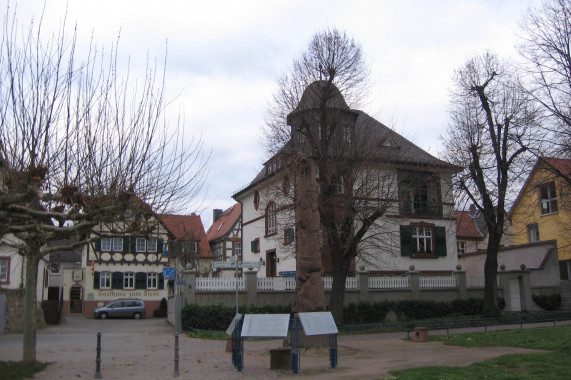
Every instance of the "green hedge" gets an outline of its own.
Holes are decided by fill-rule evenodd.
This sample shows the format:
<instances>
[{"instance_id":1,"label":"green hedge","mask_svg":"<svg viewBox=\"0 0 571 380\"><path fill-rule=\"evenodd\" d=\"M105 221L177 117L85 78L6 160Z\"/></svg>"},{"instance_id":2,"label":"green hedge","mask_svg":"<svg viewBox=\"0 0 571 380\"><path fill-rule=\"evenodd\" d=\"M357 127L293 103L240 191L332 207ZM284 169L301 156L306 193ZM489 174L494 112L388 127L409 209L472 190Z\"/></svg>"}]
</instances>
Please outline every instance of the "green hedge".
<instances>
[{"instance_id":1,"label":"green hedge","mask_svg":"<svg viewBox=\"0 0 571 380\"><path fill-rule=\"evenodd\" d=\"M344 308L344 325L350 325L380 323L384 322L389 311L394 311L400 321L439 318L454 316L479 315L482 311L483 303L482 299L469 299L465 300L454 300L450 302L443 302L416 300L388 301L370 303L362 302L357 304L352 303ZM230 324L235 314L235 308L230 306L202 306L194 304L189 304L182 309L182 330L190 330L225 331ZM291 313L291 305L275 306L251 306L238 308L240 314L276 314Z\"/></svg>"}]
</instances>

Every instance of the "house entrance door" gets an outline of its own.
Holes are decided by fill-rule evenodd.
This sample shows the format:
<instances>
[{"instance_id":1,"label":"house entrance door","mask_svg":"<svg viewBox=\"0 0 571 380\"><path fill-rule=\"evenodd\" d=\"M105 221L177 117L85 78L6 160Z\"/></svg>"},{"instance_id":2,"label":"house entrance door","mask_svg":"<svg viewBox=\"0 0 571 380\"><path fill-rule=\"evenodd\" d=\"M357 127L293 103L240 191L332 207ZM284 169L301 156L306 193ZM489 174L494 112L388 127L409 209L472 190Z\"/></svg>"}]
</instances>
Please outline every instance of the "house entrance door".
<instances>
[{"instance_id":1,"label":"house entrance door","mask_svg":"<svg viewBox=\"0 0 571 380\"><path fill-rule=\"evenodd\" d=\"M521 299L520 284L519 277L513 277L509 279L510 283L509 290L510 288L509 300L511 308L509 309L512 311L521 311Z\"/></svg>"},{"instance_id":2,"label":"house entrance door","mask_svg":"<svg viewBox=\"0 0 571 380\"><path fill-rule=\"evenodd\" d=\"M72 286L70 290L70 313L82 313L82 302L83 290L81 286Z\"/></svg>"},{"instance_id":3,"label":"house entrance door","mask_svg":"<svg viewBox=\"0 0 571 380\"><path fill-rule=\"evenodd\" d=\"M266 252L266 277L276 277L277 273L276 256L276 252L277 251L274 250Z\"/></svg>"}]
</instances>

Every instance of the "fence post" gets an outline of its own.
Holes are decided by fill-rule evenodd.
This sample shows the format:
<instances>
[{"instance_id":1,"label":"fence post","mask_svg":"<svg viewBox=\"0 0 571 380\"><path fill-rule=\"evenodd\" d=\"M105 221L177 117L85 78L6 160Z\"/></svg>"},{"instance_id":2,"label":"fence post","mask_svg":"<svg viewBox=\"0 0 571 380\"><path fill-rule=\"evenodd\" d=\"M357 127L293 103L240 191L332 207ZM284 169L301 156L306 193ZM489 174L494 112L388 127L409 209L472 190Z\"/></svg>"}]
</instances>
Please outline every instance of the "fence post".
<instances>
[{"instance_id":1,"label":"fence post","mask_svg":"<svg viewBox=\"0 0 571 380\"><path fill-rule=\"evenodd\" d=\"M456 286L458 290L458 298L461 299L467 299L467 291L466 272L461 270L462 269L461 265L457 265L456 267L457 271L454 274L456 282Z\"/></svg>"},{"instance_id":2,"label":"fence post","mask_svg":"<svg viewBox=\"0 0 571 380\"><path fill-rule=\"evenodd\" d=\"M369 277L369 272L364 270L364 268L360 268L360 271L356 273L359 288L360 296L360 301L363 302L370 302L369 289L368 283Z\"/></svg>"},{"instance_id":3,"label":"fence post","mask_svg":"<svg viewBox=\"0 0 571 380\"><path fill-rule=\"evenodd\" d=\"M247 294L247 305L257 305L257 271L251 270L247 270L245 273L246 288Z\"/></svg>"},{"instance_id":4,"label":"fence post","mask_svg":"<svg viewBox=\"0 0 571 380\"><path fill-rule=\"evenodd\" d=\"M420 289L420 272L415 270L415 266L414 265L410 265L409 269L410 269L407 273L409 277L409 285L411 292L412 299L419 299Z\"/></svg>"},{"instance_id":5,"label":"fence post","mask_svg":"<svg viewBox=\"0 0 571 380\"><path fill-rule=\"evenodd\" d=\"M184 301L184 304L196 304L196 270L183 270L182 272L184 283L181 287L183 297Z\"/></svg>"}]
</instances>

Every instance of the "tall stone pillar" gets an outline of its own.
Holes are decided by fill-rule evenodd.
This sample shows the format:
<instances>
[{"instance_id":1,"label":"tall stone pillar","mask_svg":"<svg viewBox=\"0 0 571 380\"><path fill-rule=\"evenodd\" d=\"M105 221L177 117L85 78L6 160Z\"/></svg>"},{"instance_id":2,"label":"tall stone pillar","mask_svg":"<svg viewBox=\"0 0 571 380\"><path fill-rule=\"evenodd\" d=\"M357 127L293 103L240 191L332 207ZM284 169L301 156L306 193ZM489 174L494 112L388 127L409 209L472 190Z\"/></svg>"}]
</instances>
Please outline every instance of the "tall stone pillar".
<instances>
[{"instance_id":1,"label":"tall stone pillar","mask_svg":"<svg viewBox=\"0 0 571 380\"><path fill-rule=\"evenodd\" d=\"M248 270L244 274L245 276L247 305L257 305L257 272L253 270Z\"/></svg>"},{"instance_id":2,"label":"tall stone pillar","mask_svg":"<svg viewBox=\"0 0 571 380\"><path fill-rule=\"evenodd\" d=\"M357 277L360 295L360 301L363 302L370 302L369 291L368 281L369 279L369 272L367 271L363 271L363 270L356 273L356 277Z\"/></svg>"},{"instance_id":3,"label":"tall stone pillar","mask_svg":"<svg viewBox=\"0 0 571 380\"><path fill-rule=\"evenodd\" d=\"M322 274L321 254L319 244L319 236L320 220L318 208L318 193L315 169L313 163L298 151L295 163L296 173L295 227L296 231L296 274L297 278L295 295L292 308L294 312L305 312L326 311L325 296Z\"/></svg>"},{"instance_id":4,"label":"tall stone pillar","mask_svg":"<svg viewBox=\"0 0 571 380\"><path fill-rule=\"evenodd\" d=\"M196 303L196 270L182 270L182 278L184 282L184 285L180 286L180 290L182 294L183 298L183 305Z\"/></svg>"},{"instance_id":5,"label":"tall stone pillar","mask_svg":"<svg viewBox=\"0 0 571 380\"><path fill-rule=\"evenodd\" d=\"M419 299L420 295L420 272L415 270L414 265L410 265L410 271L406 272L409 277L409 287L411 291L411 295L412 299Z\"/></svg>"},{"instance_id":6,"label":"tall stone pillar","mask_svg":"<svg viewBox=\"0 0 571 380\"><path fill-rule=\"evenodd\" d=\"M458 298L461 299L467 299L467 291L466 272L461 270L462 266L458 265L457 270L454 274L456 280L456 284L458 291Z\"/></svg>"}]
</instances>

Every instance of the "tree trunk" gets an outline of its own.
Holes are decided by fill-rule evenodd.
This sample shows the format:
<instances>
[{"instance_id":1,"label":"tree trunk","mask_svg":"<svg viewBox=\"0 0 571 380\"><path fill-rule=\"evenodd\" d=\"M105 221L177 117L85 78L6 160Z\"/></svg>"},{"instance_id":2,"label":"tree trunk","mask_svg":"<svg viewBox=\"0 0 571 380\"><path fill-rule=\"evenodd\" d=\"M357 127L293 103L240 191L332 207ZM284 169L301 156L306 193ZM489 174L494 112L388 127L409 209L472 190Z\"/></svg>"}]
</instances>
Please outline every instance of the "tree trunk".
<instances>
[{"instance_id":1,"label":"tree trunk","mask_svg":"<svg viewBox=\"0 0 571 380\"><path fill-rule=\"evenodd\" d=\"M499 314L499 310L497 306L497 277L498 259L497 259L500 242L500 236L493 232L489 234L489 238L486 258L484 270L485 279L484 300L484 309L483 313L487 316L496 316Z\"/></svg>"},{"instance_id":2,"label":"tree trunk","mask_svg":"<svg viewBox=\"0 0 571 380\"><path fill-rule=\"evenodd\" d=\"M333 278L332 287L330 295L330 299L329 308L337 324L343 324L343 309L345 292L346 282L346 277L347 279L349 265L346 265L344 261L340 260L333 260Z\"/></svg>"},{"instance_id":3,"label":"tree trunk","mask_svg":"<svg viewBox=\"0 0 571 380\"><path fill-rule=\"evenodd\" d=\"M26 242L26 268L24 308L23 350L23 362L36 362L36 352L37 310L37 277L39 262L40 249L30 242Z\"/></svg>"}]
</instances>

